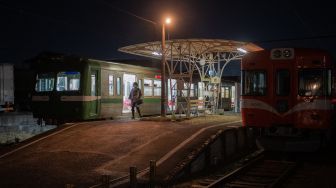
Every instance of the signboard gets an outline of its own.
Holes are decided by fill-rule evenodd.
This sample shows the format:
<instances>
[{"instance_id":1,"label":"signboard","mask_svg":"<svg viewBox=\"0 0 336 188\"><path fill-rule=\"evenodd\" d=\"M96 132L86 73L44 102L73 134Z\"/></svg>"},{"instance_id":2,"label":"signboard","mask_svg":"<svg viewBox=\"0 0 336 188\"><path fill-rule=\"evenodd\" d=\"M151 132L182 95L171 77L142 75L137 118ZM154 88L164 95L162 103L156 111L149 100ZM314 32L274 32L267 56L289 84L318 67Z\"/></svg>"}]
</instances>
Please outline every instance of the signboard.
<instances>
[{"instance_id":1,"label":"signboard","mask_svg":"<svg viewBox=\"0 0 336 188\"><path fill-rule=\"evenodd\" d=\"M214 76L216 77L211 77L211 83L215 84L219 84L221 80L218 76Z\"/></svg>"}]
</instances>

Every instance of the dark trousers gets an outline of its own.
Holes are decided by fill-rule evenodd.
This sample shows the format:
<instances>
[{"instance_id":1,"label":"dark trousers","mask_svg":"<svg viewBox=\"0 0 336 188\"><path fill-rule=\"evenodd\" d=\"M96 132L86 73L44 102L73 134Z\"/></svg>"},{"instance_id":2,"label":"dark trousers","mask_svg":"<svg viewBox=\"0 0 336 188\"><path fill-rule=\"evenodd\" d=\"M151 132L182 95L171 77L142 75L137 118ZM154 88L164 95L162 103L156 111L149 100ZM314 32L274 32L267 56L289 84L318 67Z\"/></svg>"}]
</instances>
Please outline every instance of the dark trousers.
<instances>
[{"instance_id":1,"label":"dark trousers","mask_svg":"<svg viewBox=\"0 0 336 188\"><path fill-rule=\"evenodd\" d=\"M131 107L132 114L132 118L134 118L134 109L136 106L137 111L139 115L140 118L141 116L141 114L139 106L135 103L137 102L132 102L132 107L131 105L132 109Z\"/></svg>"}]
</instances>

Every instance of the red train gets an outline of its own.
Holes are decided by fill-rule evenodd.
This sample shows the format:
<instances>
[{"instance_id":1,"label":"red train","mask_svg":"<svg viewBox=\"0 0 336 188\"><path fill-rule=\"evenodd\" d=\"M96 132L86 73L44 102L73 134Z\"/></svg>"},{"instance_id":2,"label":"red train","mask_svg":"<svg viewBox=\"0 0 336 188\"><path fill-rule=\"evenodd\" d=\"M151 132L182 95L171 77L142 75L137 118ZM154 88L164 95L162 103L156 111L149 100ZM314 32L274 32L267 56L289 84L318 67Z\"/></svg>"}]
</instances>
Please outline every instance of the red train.
<instances>
[{"instance_id":1,"label":"red train","mask_svg":"<svg viewBox=\"0 0 336 188\"><path fill-rule=\"evenodd\" d=\"M241 108L243 125L254 129L260 135L300 136L314 133L330 133L335 125L335 96L336 92L335 87L336 71L331 56L326 51L313 49L291 48L278 48L280 49L265 50L247 54L243 57L241 66L242 72L242 87Z\"/></svg>"}]
</instances>

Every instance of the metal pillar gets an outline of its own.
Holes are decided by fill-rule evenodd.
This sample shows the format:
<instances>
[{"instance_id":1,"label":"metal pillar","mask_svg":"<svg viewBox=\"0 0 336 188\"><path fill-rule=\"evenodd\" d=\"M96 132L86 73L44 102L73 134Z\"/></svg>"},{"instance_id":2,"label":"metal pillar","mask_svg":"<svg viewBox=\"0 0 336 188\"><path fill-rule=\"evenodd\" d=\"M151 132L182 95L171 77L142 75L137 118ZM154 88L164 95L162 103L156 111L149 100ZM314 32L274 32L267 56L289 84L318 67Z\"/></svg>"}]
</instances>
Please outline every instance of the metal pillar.
<instances>
[{"instance_id":1,"label":"metal pillar","mask_svg":"<svg viewBox=\"0 0 336 188\"><path fill-rule=\"evenodd\" d=\"M166 96L165 96L166 94L165 89L166 91L165 80L165 60L166 62L165 53L165 25L163 22L162 27L162 56L161 73L161 117L165 117L166 115L165 101Z\"/></svg>"}]
</instances>

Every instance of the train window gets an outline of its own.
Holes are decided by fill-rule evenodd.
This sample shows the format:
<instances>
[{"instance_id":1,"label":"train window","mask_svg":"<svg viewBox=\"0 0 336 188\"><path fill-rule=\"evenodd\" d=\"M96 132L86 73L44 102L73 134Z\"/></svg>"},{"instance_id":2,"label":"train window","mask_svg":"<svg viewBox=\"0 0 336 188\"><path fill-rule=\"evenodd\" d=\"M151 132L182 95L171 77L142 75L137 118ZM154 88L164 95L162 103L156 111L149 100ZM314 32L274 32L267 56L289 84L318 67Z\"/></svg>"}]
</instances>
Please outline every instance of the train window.
<instances>
[{"instance_id":1,"label":"train window","mask_svg":"<svg viewBox=\"0 0 336 188\"><path fill-rule=\"evenodd\" d=\"M329 97L332 93L332 75L331 70L327 70L327 85L326 83L327 87L327 94Z\"/></svg>"},{"instance_id":2,"label":"train window","mask_svg":"<svg viewBox=\"0 0 336 188\"><path fill-rule=\"evenodd\" d=\"M221 94L222 92L221 98L230 98L230 88L227 86L225 86L221 88Z\"/></svg>"},{"instance_id":3,"label":"train window","mask_svg":"<svg viewBox=\"0 0 336 188\"><path fill-rule=\"evenodd\" d=\"M331 93L331 71L329 70L315 69L307 69L299 71L299 87L298 94L301 96L317 96L330 95Z\"/></svg>"},{"instance_id":4,"label":"train window","mask_svg":"<svg viewBox=\"0 0 336 188\"><path fill-rule=\"evenodd\" d=\"M120 96L121 94L121 79L119 76L117 79L117 95Z\"/></svg>"},{"instance_id":5,"label":"train window","mask_svg":"<svg viewBox=\"0 0 336 188\"><path fill-rule=\"evenodd\" d=\"M191 84L190 89L190 97L194 97L195 95L195 88L194 84Z\"/></svg>"},{"instance_id":6,"label":"train window","mask_svg":"<svg viewBox=\"0 0 336 188\"><path fill-rule=\"evenodd\" d=\"M54 73L39 73L38 75L37 73L36 82L35 91L39 92L52 91L54 88Z\"/></svg>"},{"instance_id":7,"label":"train window","mask_svg":"<svg viewBox=\"0 0 336 188\"><path fill-rule=\"evenodd\" d=\"M182 81L182 80L180 81L184 83L183 84L183 88L182 92L183 96L188 96L188 87L189 83L186 83Z\"/></svg>"},{"instance_id":8,"label":"train window","mask_svg":"<svg viewBox=\"0 0 336 188\"><path fill-rule=\"evenodd\" d=\"M276 75L276 94L281 96L285 96L289 95L290 91L290 75L288 70L277 70Z\"/></svg>"},{"instance_id":9,"label":"train window","mask_svg":"<svg viewBox=\"0 0 336 188\"><path fill-rule=\"evenodd\" d=\"M194 85L194 93L195 97L198 97L198 84L196 82Z\"/></svg>"},{"instance_id":10,"label":"train window","mask_svg":"<svg viewBox=\"0 0 336 188\"><path fill-rule=\"evenodd\" d=\"M172 106L174 102L177 95L176 80L177 79L168 79L168 95L169 101L170 99L172 103L171 104Z\"/></svg>"},{"instance_id":11,"label":"train window","mask_svg":"<svg viewBox=\"0 0 336 188\"><path fill-rule=\"evenodd\" d=\"M58 72L57 75L57 85L56 90L59 91L78 91L80 88L80 72L74 71L69 71L65 72Z\"/></svg>"},{"instance_id":12,"label":"train window","mask_svg":"<svg viewBox=\"0 0 336 188\"><path fill-rule=\"evenodd\" d=\"M108 80L109 88L108 86L109 92L109 96L113 96L114 94L114 76L113 75L109 75Z\"/></svg>"},{"instance_id":13,"label":"train window","mask_svg":"<svg viewBox=\"0 0 336 188\"><path fill-rule=\"evenodd\" d=\"M205 84L202 82L198 82L198 96L203 98L205 89Z\"/></svg>"},{"instance_id":14,"label":"train window","mask_svg":"<svg viewBox=\"0 0 336 188\"><path fill-rule=\"evenodd\" d=\"M244 70L246 71L242 71L242 95L265 95L266 93L266 75L265 71L254 71Z\"/></svg>"},{"instance_id":15,"label":"train window","mask_svg":"<svg viewBox=\"0 0 336 188\"><path fill-rule=\"evenodd\" d=\"M92 72L91 75L91 96L96 96L96 74Z\"/></svg>"},{"instance_id":16,"label":"train window","mask_svg":"<svg viewBox=\"0 0 336 188\"><path fill-rule=\"evenodd\" d=\"M139 89L142 89L142 80L140 78L138 81L139 85Z\"/></svg>"},{"instance_id":17,"label":"train window","mask_svg":"<svg viewBox=\"0 0 336 188\"><path fill-rule=\"evenodd\" d=\"M188 96L188 90L190 86L190 97L194 97L195 95L195 91L194 84L184 83L184 89L182 90L183 96Z\"/></svg>"},{"instance_id":18,"label":"train window","mask_svg":"<svg viewBox=\"0 0 336 188\"><path fill-rule=\"evenodd\" d=\"M153 84L151 79L144 79L144 96L152 96L153 94Z\"/></svg>"},{"instance_id":19,"label":"train window","mask_svg":"<svg viewBox=\"0 0 336 188\"><path fill-rule=\"evenodd\" d=\"M153 80L154 84L153 87L154 85L154 96L161 96L161 81L159 80Z\"/></svg>"}]
</instances>

